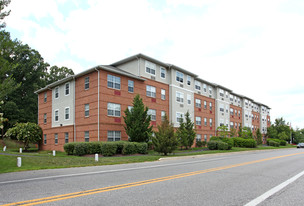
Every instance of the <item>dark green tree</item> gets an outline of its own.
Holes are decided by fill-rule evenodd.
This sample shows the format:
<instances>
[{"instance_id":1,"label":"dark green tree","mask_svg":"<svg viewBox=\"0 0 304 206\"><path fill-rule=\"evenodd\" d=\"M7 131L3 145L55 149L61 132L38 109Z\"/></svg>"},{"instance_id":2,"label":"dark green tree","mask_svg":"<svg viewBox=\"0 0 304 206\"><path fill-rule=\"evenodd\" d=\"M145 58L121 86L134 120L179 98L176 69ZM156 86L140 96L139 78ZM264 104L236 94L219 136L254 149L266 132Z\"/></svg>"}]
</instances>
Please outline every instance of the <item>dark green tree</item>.
<instances>
[{"instance_id":1,"label":"dark green tree","mask_svg":"<svg viewBox=\"0 0 304 206\"><path fill-rule=\"evenodd\" d=\"M4 28L5 26L4 18L10 14L10 10L5 11L5 7L6 7L10 4L11 0L0 0L0 29Z\"/></svg>"},{"instance_id":2,"label":"dark green tree","mask_svg":"<svg viewBox=\"0 0 304 206\"><path fill-rule=\"evenodd\" d=\"M75 75L74 74L73 70L66 67L60 67L60 68L56 66L52 66L49 70L49 71L46 78L46 84L49 84L65 78L69 76Z\"/></svg>"},{"instance_id":3,"label":"dark green tree","mask_svg":"<svg viewBox=\"0 0 304 206\"><path fill-rule=\"evenodd\" d=\"M187 110L187 112L185 115L185 122L181 119L180 123L180 127L177 130L177 136L181 144L181 146L183 146L187 149L192 147L196 134L194 127L194 122L191 121L189 112Z\"/></svg>"},{"instance_id":4,"label":"dark green tree","mask_svg":"<svg viewBox=\"0 0 304 206\"><path fill-rule=\"evenodd\" d=\"M42 130L38 124L29 122L27 123L17 123L15 127L11 128L6 132L5 136L9 138L15 138L19 141L22 141L24 144L24 150L27 151L30 143L38 143L42 138Z\"/></svg>"},{"instance_id":5,"label":"dark green tree","mask_svg":"<svg viewBox=\"0 0 304 206\"><path fill-rule=\"evenodd\" d=\"M266 134L268 138L271 138L280 139L279 135L284 132L288 137L290 137L291 131L290 127L282 117L275 119L275 120L274 124L267 128L267 134ZM281 134L281 138L282 136L284 134ZM291 139L286 137L285 137L287 139Z\"/></svg>"},{"instance_id":6,"label":"dark green tree","mask_svg":"<svg viewBox=\"0 0 304 206\"><path fill-rule=\"evenodd\" d=\"M238 137L241 137L242 135L242 122L239 127L238 133Z\"/></svg>"},{"instance_id":7,"label":"dark green tree","mask_svg":"<svg viewBox=\"0 0 304 206\"><path fill-rule=\"evenodd\" d=\"M173 125L168 121L167 116L165 116L165 118L161 123L161 125L158 125L158 132L155 133L155 137L152 138L152 142L154 147L154 150L165 155L169 154L167 153L172 153L178 146L178 140L175 134Z\"/></svg>"},{"instance_id":8,"label":"dark green tree","mask_svg":"<svg viewBox=\"0 0 304 206\"><path fill-rule=\"evenodd\" d=\"M148 109L144 104L142 100L138 94L134 97L133 102L133 107L130 111L128 108L124 111L125 115L123 118L124 118L125 126L124 125L125 130L129 137L131 142L149 142L150 138L152 134L152 126L150 126L151 117L148 114Z\"/></svg>"},{"instance_id":9,"label":"dark green tree","mask_svg":"<svg viewBox=\"0 0 304 206\"><path fill-rule=\"evenodd\" d=\"M259 128L258 128L256 132L256 137L257 145L261 145L263 143L262 140L262 135Z\"/></svg>"}]
</instances>

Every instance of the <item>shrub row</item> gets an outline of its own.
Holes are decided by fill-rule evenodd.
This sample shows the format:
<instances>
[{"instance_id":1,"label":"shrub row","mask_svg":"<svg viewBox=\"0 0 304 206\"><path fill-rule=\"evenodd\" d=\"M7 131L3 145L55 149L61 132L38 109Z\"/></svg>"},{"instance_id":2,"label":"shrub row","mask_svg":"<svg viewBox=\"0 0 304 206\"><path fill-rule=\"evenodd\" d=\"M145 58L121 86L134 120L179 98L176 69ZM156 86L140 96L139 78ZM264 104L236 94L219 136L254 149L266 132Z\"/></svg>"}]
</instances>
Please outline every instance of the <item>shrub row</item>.
<instances>
[{"instance_id":1,"label":"shrub row","mask_svg":"<svg viewBox=\"0 0 304 206\"><path fill-rule=\"evenodd\" d=\"M234 146L234 142L232 138L222 137L220 137L214 136L210 138L210 141L220 141L224 142L228 144L228 150L229 150Z\"/></svg>"},{"instance_id":2,"label":"shrub row","mask_svg":"<svg viewBox=\"0 0 304 206\"><path fill-rule=\"evenodd\" d=\"M278 143L280 147L281 146L286 146L287 144L285 140L276 139L272 138L268 139L267 140L267 145L269 146L273 146L271 145L270 145L270 141L273 141Z\"/></svg>"},{"instance_id":3,"label":"shrub row","mask_svg":"<svg viewBox=\"0 0 304 206\"><path fill-rule=\"evenodd\" d=\"M234 138L230 138L232 139L234 143L234 147L240 147L251 148L255 148L257 145L256 141L253 139L246 139L238 137L232 137Z\"/></svg>"},{"instance_id":4,"label":"shrub row","mask_svg":"<svg viewBox=\"0 0 304 206\"><path fill-rule=\"evenodd\" d=\"M196 143L196 147L205 147L206 145L206 141L197 141Z\"/></svg>"},{"instance_id":5,"label":"shrub row","mask_svg":"<svg viewBox=\"0 0 304 206\"><path fill-rule=\"evenodd\" d=\"M270 140L269 143L268 141L269 146L279 147L280 145L278 142Z\"/></svg>"},{"instance_id":6,"label":"shrub row","mask_svg":"<svg viewBox=\"0 0 304 206\"><path fill-rule=\"evenodd\" d=\"M218 141L212 140L208 142L207 145L208 149L211 150L228 150L229 147L228 144L222 141Z\"/></svg>"},{"instance_id":7,"label":"shrub row","mask_svg":"<svg viewBox=\"0 0 304 206\"><path fill-rule=\"evenodd\" d=\"M122 154L127 155L139 153L140 154L146 154L148 149L148 147L147 143L128 142L126 141L119 141L115 142L86 142L68 143L64 145L64 149L67 154L70 155L76 155L80 156L88 154L97 154L95 153L101 154L104 156L112 156L116 154Z\"/></svg>"}]
</instances>

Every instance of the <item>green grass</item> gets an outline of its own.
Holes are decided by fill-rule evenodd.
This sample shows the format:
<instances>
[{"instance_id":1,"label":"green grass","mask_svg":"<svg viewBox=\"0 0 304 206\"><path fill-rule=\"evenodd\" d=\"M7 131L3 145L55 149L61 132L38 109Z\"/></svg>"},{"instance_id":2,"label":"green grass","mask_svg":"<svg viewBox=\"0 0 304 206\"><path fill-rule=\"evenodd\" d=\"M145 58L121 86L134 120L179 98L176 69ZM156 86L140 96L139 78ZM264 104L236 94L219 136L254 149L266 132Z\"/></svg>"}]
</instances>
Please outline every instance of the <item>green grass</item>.
<instances>
[{"instance_id":1,"label":"green grass","mask_svg":"<svg viewBox=\"0 0 304 206\"><path fill-rule=\"evenodd\" d=\"M153 151L149 151L149 154L145 155L124 156L108 157L100 157L98 162L95 162L94 157L89 157L69 156L64 152L56 151L56 155L54 158L51 151L38 151L34 148L27 152L19 154L19 146L18 143L15 147L7 149L6 153L18 155L22 155L22 167L18 168L17 165L17 156L0 155L0 173L15 172L19 171L34 170L44 169L63 168L75 167L94 166L106 165L121 164L141 162L152 161L158 160L161 157L165 157ZM282 147L270 147L260 146L256 148L238 148L234 147L230 150L208 150L202 151L203 148L193 148L186 150L181 150L179 149L173 152L175 153L169 155L169 157L181 156L198 155L208 154L223 153L234 152L247 151L260 150L273 149L294 148L297 146L289 145ZM3 152L1 147L0 152ZM12 145L15 143L8 143Z\"/></svg>"}]
</instances>

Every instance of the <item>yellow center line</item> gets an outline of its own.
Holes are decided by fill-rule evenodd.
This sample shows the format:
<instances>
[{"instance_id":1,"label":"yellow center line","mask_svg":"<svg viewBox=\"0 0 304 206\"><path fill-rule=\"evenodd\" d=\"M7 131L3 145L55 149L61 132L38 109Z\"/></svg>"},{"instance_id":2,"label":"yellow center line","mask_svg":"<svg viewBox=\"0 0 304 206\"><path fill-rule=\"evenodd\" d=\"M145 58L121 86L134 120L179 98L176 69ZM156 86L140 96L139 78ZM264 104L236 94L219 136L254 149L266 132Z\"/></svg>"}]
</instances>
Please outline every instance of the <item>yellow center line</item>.
<instances>
[{"instance_id":1,"label":"yellow center line","mask_svg":"<svg viewBox=\"0 0 304 206\"><path fill-rule=\"evenodd\" d=\"M130 183L105 187L96 189L88 190L60 195L52 196L43 198L35 199L24 201L1 205L1 206L5 206L22 205L24 206L41 204L51 202L68 199L84 196L91 195L99 193L111 191L128 188L144 185L160 182L191 176L196 175L212 172L228 169L243 166L262 162L292 156L303 154L304 154L304 152L299 152L301 153L296 153L287 155L279 156L268 158L247 162L236 164L225 166L213 168L202 170L186 173L164 177L152 179L141 181Z\"/></svg>"}]
</instances>

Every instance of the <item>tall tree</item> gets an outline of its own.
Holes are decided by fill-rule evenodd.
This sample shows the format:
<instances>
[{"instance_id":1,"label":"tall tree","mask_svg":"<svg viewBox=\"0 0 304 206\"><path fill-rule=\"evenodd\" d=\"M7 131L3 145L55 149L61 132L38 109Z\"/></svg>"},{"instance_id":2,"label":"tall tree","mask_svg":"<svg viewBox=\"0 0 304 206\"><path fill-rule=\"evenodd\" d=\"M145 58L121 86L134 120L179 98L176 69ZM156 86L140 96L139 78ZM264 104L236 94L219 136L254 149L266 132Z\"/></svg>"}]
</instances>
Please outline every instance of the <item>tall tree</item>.
<instances>
[{"instance_id":1,"label":"tall tree","mask_svg":"<svg viewBox=\"0 0 304 206\"><path fill-rule=\"evenodd\" d=\"M165 155L166 155L169 153L171 153L177 148L178 144L178 140L175 134L173 125L168 121L167 116L165 116L165 118L161 123L161 125L158 125L158 132L155 133L155 137L152 138L153 146L154 146L154 150Z\"/></svg>"},{"instance_id":2,"label":"tall tree","mask_svg":"<svg viewBox=\"0 0 304 206\"><path fill-rule=\"evenodd\" d=\"M145 107L145 106L140 95L137 94L134 98L133 101L133 107L130 111L128 108L124 111L125 115L123 118L126 125L124 127L129 137L131 142L147 142L149 141L152 134L152 126L150 126L151 117L148 114L148 107Z\"/></svg>"},{"instance_id":3,"label":"tall tree","mask_svg":"<svg viewBox=\"0 0 304 206\"><path fill-rule=\"evenodd\" d=\"M262 140L262 135L259 128L258 128L256 132L256 137L257 145L261 145L263 143Z\"/></svg>"},{"instance_id":4,"label":"tall tree","mask_svg":"<svg viewBox=\"0 0 304 206\"><path fill-rule=\"evenodd\" d=\"M188 111L187 112L185 115L185 123L181 118L180 126L177 130L177 134L178 138L179 139L182 146L186 147L186 149L190 148L193 144L196 134L194 127L194 122L191 121L190 115Z\"/></svg>"},{"instance_id":5,"label":"tall tree","mask_svg":"<svg viewBox=\"0 0 304 206\"><path fill-rule=\"evenodd\" d=\"M7 7L11 1L12 0L0 0L0 29L4 28L5 26L4 18L10 14L10 10L6 11L5 12L5 7Z\"/></svg>"},{"instance_id":6,"label":"tall tree","mask_svg":"<svg viewBox=\"0 0 304 206\"><path fill-rule=\"evenodd\" d=\"M65 78L69 76L74 75L74 74L73 70L66 67L62 67L52 66L49 70L49 71L46 78L46 84L49 84L54 82Z\"/></svg>"}]
</instances>

